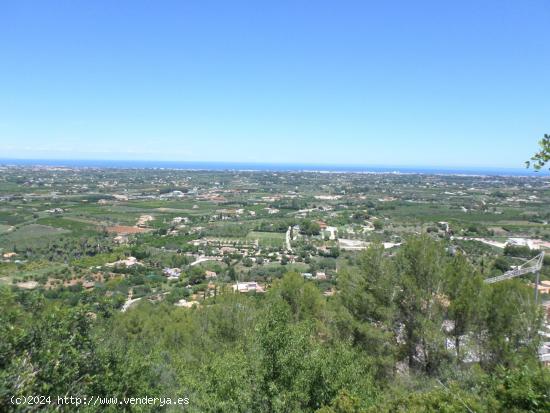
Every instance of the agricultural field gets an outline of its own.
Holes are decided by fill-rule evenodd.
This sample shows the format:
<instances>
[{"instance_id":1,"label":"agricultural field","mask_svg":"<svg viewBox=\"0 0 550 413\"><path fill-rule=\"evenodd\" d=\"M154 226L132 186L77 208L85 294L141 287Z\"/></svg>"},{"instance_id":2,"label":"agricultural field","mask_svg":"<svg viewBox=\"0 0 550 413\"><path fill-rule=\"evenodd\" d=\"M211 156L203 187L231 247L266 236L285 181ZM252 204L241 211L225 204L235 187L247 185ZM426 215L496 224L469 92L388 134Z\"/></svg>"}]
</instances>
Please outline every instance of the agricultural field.
<instances>
[{"instance_id":1,"label":"agricultural field","mask_svg":"<svg viewBox=\"0 0 550 413\"><path fill-rule=\"evenodd\" d=\"M272 247L280 247L284 245L285 241L285 233L265 232L255 231L251 231L246 235L246 239L250 241L258 241L261 246Z\"/></svg>"},{"instance_id":2,"label":"agricultural field","mask_svg":"<svg viewBox=\"0 0 550 413\"><path fill-rule=\"evenodd\" d=\"M40 224L29 223L31 224L19 226L14 230L2 235L0 239L0 245L9 246L15 245L19 248L26 248L33 245L42 244L47 242L50 240L54 240L72 231L71 230Z\"/></svg>"}]
</instances>

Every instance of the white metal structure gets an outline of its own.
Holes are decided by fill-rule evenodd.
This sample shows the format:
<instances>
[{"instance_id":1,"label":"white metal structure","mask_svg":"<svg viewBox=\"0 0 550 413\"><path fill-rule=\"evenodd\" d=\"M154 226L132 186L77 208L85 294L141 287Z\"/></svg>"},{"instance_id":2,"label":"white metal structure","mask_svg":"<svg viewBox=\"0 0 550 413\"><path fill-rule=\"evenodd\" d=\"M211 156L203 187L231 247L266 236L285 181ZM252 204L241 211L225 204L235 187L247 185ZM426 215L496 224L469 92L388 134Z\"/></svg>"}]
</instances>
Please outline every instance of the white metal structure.
<instances>
[{"instance_id":1,"label":"white metal structure","mask_svg":"<svg viewBox=\"0 0 550 413\"><path fill-rule=\"evenodd\" d=\"M544 251L538 255L523 264L512 270L506 272L502 275L490 278L484 280L485 283L490 284L502 281L524 275L530 273L536 273L537 275L535 286L535 300L538 296L538 287L539 281L540 271L542 267L544 258Z\"/></svg>"}]
</instances>

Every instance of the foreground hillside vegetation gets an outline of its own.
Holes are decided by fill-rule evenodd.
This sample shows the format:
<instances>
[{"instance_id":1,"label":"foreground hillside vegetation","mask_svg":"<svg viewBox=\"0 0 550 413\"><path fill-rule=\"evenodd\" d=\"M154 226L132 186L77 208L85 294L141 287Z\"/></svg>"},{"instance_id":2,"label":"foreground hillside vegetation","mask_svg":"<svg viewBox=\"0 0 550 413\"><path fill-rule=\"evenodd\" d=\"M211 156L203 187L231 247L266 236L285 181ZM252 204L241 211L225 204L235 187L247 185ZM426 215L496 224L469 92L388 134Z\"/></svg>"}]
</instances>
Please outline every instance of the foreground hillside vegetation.
<instances>
[{"instance_id":1,"label":"foreground hillside vegetation","mask_svg":"<svg viewBox=\"0 0 550 413\"><path fill-rule=\"evenodd\" d=\"M358 264L352 269L342 269L337 281L338 294L328 298L298 274L290 272L273 284L266 294L239 294L227 291L205 300L201 306L185 310L166 303L152 304L146 301L121 314L113 300L83 290L72 300L47 300L41 291L26 291L4 287L0 289L0 411L12 410L7 396L27 394L189 397L188 411L205 412L464 412L544 412L550 410L550 374L537 360L542 311L534 302L533 291L518 280L485 286L478 270L462 254L450 255L441 243L423 236L410 238L396 254L387 255L381 245L375 244L358 256ZM87 407L79 411L108 411L108 407ZM145 406L134 407L132 411L158 411Z\"/></svg>"}]
</instances>

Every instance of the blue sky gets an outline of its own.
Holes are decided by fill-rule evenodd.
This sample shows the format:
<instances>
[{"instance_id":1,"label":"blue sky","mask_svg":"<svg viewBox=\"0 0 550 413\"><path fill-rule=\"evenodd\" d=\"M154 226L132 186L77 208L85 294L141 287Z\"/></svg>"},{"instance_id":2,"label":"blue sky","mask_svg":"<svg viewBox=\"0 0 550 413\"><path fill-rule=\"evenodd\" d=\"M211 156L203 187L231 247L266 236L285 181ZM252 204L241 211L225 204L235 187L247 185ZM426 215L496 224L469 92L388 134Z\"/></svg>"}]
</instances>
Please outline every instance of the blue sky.
<instances>
[{"instance_id":1,"label":"blue sky","mask_svg":"<svg viewBox=\"0 0 550 413\"><path fill-rule=\"evenodd\" d=\"M91 1L7 1L0 8L0 158L113 159L200 161L281 162L379 165L520 167L536 149L536 141L550 130L550 3L546 1L299 1Z\"/></svg>"}]
</instances>

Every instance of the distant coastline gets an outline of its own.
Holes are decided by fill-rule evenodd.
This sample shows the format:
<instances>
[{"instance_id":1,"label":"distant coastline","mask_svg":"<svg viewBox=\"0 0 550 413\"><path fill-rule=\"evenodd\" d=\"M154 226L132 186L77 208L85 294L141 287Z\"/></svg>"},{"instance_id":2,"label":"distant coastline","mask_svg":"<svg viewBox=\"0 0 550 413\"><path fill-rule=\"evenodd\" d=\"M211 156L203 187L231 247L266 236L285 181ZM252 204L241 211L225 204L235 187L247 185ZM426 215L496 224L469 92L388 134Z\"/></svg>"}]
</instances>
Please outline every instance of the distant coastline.
<instances>
[{"instance_id":1,"label":"distant coastline","mask_svg":"<svg viewBox=\"0 0 550 413\"><path fill-rule=\"evenodd\" d=\"M31 166L85 168L141 169L164 169L187 170L222 171L262 171L285 172L314 172L337 173L381 173L414 174L457 175L483 176L550 177L550 171L535 172L526 168L466 167L394 166L346 165L316 164L233 162L209 162L187 161L150 161L128 160L67 160L45 159L0 159L0 166Z\"/></svg>"}]
</instances>

